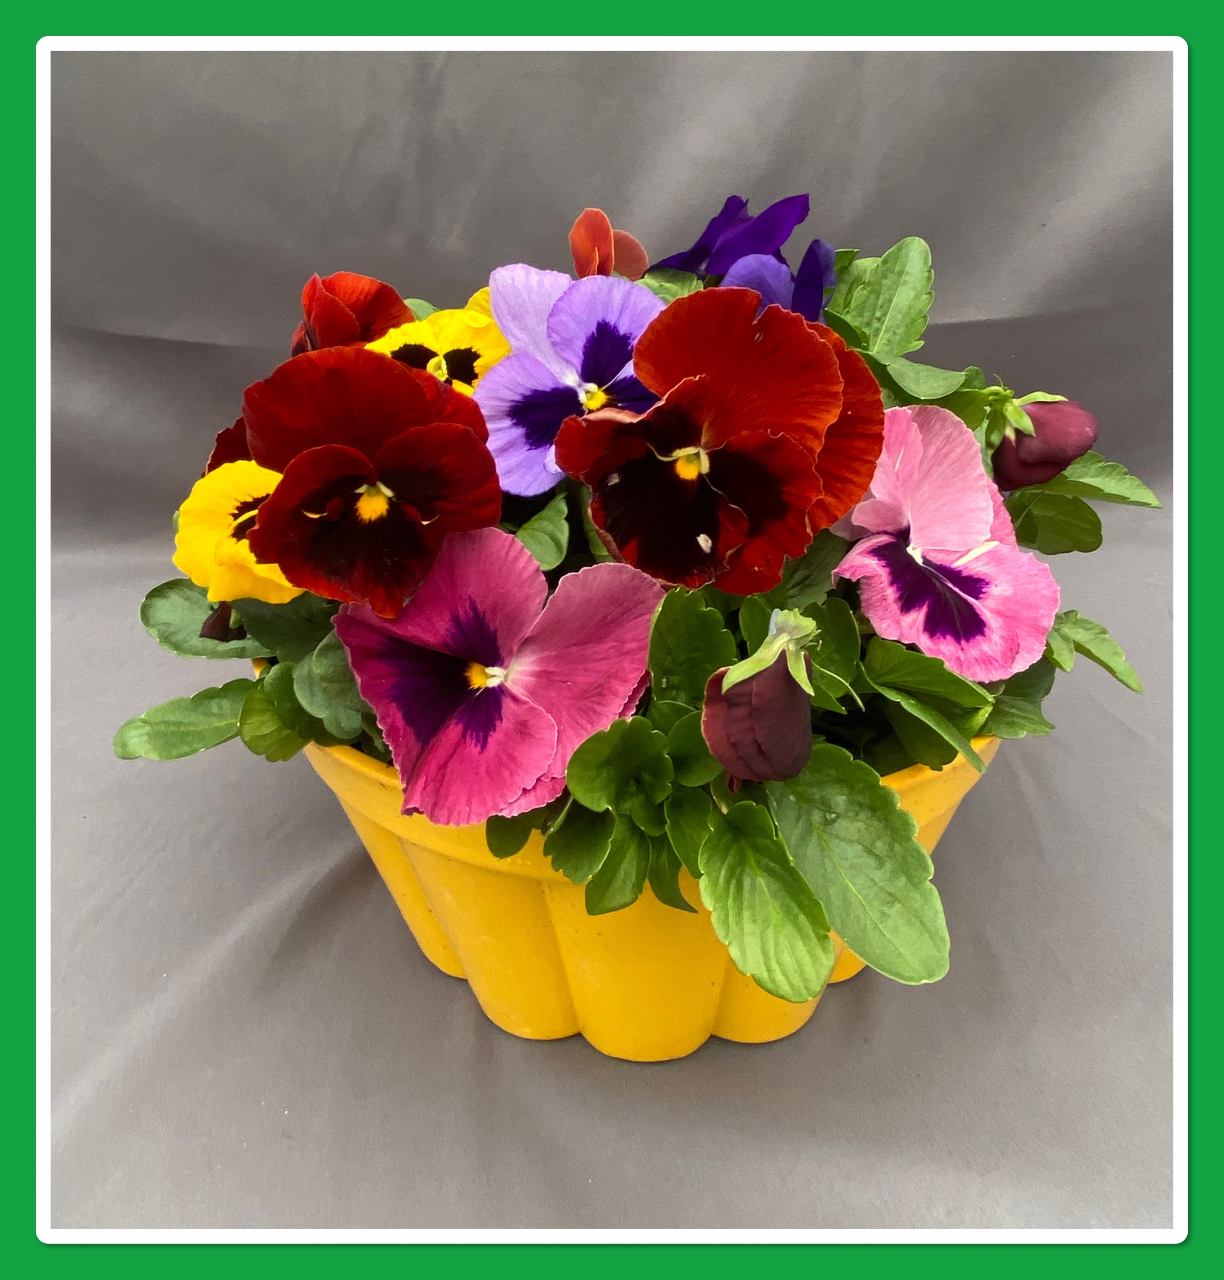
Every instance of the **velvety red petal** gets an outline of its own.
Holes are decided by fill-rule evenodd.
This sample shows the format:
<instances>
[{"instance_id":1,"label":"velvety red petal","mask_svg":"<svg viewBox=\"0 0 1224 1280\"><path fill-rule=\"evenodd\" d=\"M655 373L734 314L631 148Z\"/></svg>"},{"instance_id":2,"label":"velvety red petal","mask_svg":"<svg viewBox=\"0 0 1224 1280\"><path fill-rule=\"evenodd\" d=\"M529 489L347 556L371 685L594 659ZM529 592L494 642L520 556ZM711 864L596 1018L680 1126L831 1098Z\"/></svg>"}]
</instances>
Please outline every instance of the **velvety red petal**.
<instances>
[{"instance_id":1,"label":"velvety red petal","mask_svg":"<svg viewBox=\"0 0 1224 1280\"><path fill-rule=\"evenodd\" d=\"M216 437L213 449L206 465L205 474L224 464L235 461L251 460L251 454L247 439L246 426L244 419L240 417L233 425L220 431Z\"/></svg>"},{"instance_id":2,"label":"velvety red petal","mask_svg":"<svg viewBox=\"0 0 1224 1280\"><path fill-rule=\"evenodd\" d=\"M581 278L593 275L610 275L613 269L614 253L613 231L606 213L597 208L586 208L577 218L569 234L569 243L577 275Z\"/></svg>"},{"instance_id":3,"label":"velvety red petal","mask_svg":"<svg viewBox=\"0 0 1224 1280\"><path fill-rule=\"evenodd\" d=\"M391 329L412 321L414 316L395 288L377 279L350 272L337 272L322 279L323 287L346 307L355 318L360 329L359 340L363 342L375 341Z\"/></svg>"},{"instance_id":4,"label":"velvety red petal","mask_svg":"<svg viewBox=\"0 0 1224 1280\"><path fill-rule=\"evenodd\" d=\"M282 473L297 454L322 445L339 444L355 448L370 458L382 444L411 427L435 421L437 416L426 385L442 385L430 375L417 376L417 372L383 355L360 348L336 348L305 353L282 364L269 377L246 388L242 407L252 458L261 465Z\"/></svg>"},{"instance_id":5,"label":"velvety red petal","mask_svg":"<svg viewBox=\"0 0 1224 1280\"><path fill-rule=\"evenodd\" d=\"M460 393L451 386L425 371L410 368L429 399L437 421L457 423L467 427L482 441L488 441L488 429L480 406L472 396Z\"/></svg>"},{"instance_id":6,"label":"velvety red petal","mask_svg":"<svg viewBox=\"0 0 1224 1280\"><path fill-rule=\"evenodd\" d=\"M304 336L307 350L317 350L361 342L361 327L356 317L344 303L330 292L317 273L309 279L303 289L301 299L304 318ZM299 346L300 338L295 333L294 348Z\"/></svg>"},{"instance_id":7,"label":"velvety red petal","mask_svg":"<svg viewBox=\"0 0 1224 1280\"><path fill-rule=\"evenodd\" d=\"M760 295L751 289L708 289L677 299L654 319L636 343L633 367L638 378L661 397L684 378L707 375L711 387L703 434L706 448L716 447L740 432L762 430L790 435L816 453L821 446L827 426L837 419L841 406L842 378L833 349L797 314L770 305L757 317Z\"/></svg>"},{"instance_id":8,"label":"velvety red petal","mask_svg":"<svg viewBox=\"0 0 1224 1280\"><path fill-rule=\"evenodd\" d=\"M335 444L306 451L290 462L279 485L260 507L259 517L249 536L249 547L260 561L277 564L290 582L325 597L342 601L368 603L380 616L395 617L428 572L446 533L439 521L424 525L410 518L394 503L380 520L363 521L356 516L357 490L378 477L369 459L356 450Z\"/></svg>"},{"instance_id":9,"label":"velvety red petal","mask_svg":"<svg viewBox=\"0 0 1224 1280\"><path fill-rule=\"evenodd\" d=\"M811 324L811 328L825 340L835 353L843 379L842 409L836 421L827 427L817 462L824 493L813 504L807 515L813 534L831 525L849 511L863 496L870 484L883 443L884 411L879 387L862 356L849 349L839 335L823 325Z\"/></svg>"},{"instance_id":10,"label":"velvety red petal","mask_svg":"<svg viewBox=\"0 0 1224 1280\"><path fill-rule=\"evenodd\" d=\"M633 281L639 280L645 273L649 265L647 253L639 241L629 233L621 230L612 230L613 246L613 269L619 274Z\"/></svg>"},{"instance_id":11,"label":"velvety red petal","mask_svg":"<svg viewBox=\"0 0 1224 1280\"><path fill-rule=\"evenodd\" d=\"M496 526L501 516L501 494L495 463L486 445L466 427L451 423L439 423L413 428L383 445L372 459L380 481L391 490L397 503L408 504L423 521L438 524L445 533Z\"/></svg>"},{"instance_id":12,"label":"velvety red petal","mask_svg":"<svg viewBox=\"0 0 1224 1280\"><path fill-rule=\"evenodd\" d=\"M710 453L709 483L746 514L747 526L745 541L731 553L726 568L715 577L715 584L723 591L744 595L768 591L780 582L785 557L801 556L811 540L807 512L820 491L820 480L810 454L791 439L760 432L737 437L731 444Z\"/></svg>"}]
</instances>

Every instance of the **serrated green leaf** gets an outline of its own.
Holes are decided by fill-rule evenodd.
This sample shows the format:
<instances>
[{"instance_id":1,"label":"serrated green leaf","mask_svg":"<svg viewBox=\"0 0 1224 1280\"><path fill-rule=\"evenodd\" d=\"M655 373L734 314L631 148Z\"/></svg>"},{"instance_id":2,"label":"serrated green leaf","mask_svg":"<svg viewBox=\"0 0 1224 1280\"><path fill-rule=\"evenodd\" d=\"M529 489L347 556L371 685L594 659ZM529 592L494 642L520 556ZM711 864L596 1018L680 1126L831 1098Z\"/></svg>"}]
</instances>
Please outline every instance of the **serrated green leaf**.
<instances>
[{"instance_id":1,"label":"serrated green leaf","mask_svg":"<svg viewBox=\"0 0 1224 1280\"><path fill-rule=\"evenodd\" d=\"M983 687L952 672L941 659L915 652L896 642L873 637L869 643L863 661L864 673L876 688L883 686L920 695L929 694L965 707L982 707L991 705L991 696Z\"/></svg>"},{"instance_id":2,"label":"serrated green leaf","mask_svg":"<svg viewBox=\"0 0 1224 1280\"><path fill-rule=\"evenodd\" d=\"M567 780L571 793L580 804L593 811L609 810L630 816L652 834L663 834L665 822L660 806L671 790L674 768L667 754L667 737L653 729L646 718L634 717L629 720L617 720L609 729L592 735L574 751L567 769Z\"/></svg>"},{"instance_id":3,"label":"serrated green leaf","mask_svg":"<svg viewBox=\"0 0 1224 1280\"><path fill-rule=\"evenodd\" d=\"M722 771L722 767L710 752L701 729L701 712L693 711L675 724L667 736L667 750L675 769L674 782L687 787L700 787L709 782Z\"/></svg>"},{"instance_id":4,"label":"serrated green leaf","mask_svg":"<svg viewBox=\"0 0 1224 1280\"><path fill-rule=\"evenodd\" d=\"M339 604L308 593L304 593L287 603L275 605L249 598L233 601L233 607L241 615L243 626L267 651L274 652L282 661L297 662L313 651L324 637L333 630L332 618Z\"/></svg>"},{"instance_id":5,"label":"serrated green leaf","mask_svg":"<svg viewBox=\"0 0 1224 1280\"><path fill-rule=\"evenodd\" d=\"M783 837L802 876L822 904L832 926L852 950L879 971L904 983L932 982L945 975L948 966L949 940L940 897L931 882L932 862L916 838L917 827L911 815L899 808L897 794L883 785L875 771L840 748L818 742L804 771L794 779L765 785Z\"/></svg>"},{"instance_id":6,"label":"serrated green leaf","mask_svg":"<svg viewBox=\"0 0 1224 1280\"><path fill-rule=\"evenodd\" d=\"M545 837L544 852L551 859L554 869L562 873L575 884L584 884L599 870L607 856L616 817L609 811L594 812L575 801L571 800L565 811Z\"/></svg>"},{"instance_id":7,"label":"serrated green leaf","mask_svg":"<svg viewBox=\"0 0 1224 1280\"><path fill-rule=\"evenodd\" d=\"M1142 682L1126 659L1122 648L1109 634L1106 627L1072 610L1056 614L1054 625L1047 641L1047 656L1065 671L1072 670L1073 658L1065 665L1050 655L1053 650L1061 660L1068 659L1067 646L1099 665L1135 693L1143 693Z\"/></svg>"},{"instance_id":8,"label":"serrated green leaf","mask_svg":"<svg viewBox=\"0 0 1224 1280\"><path fill-rule=\"evenodd\" d=\"M820 671L812 679L817 679L820 672L827 672L838 682L830 687L838 690L835 696L844 696L857 673L861 647L861 639L854 613L846 601L835 597L822 604L810 604L802 611L819 627L815 642L807 648L814 668Z\"/></svg>"},{"instance_id":9,"label":"serrated green leaf","mask_svg":"<svg viewBox=\"0 0 1224 1280\"><path fill-rule=\"evenodd\" d=\"M667 836L681 862L694 878L700 878L700 851L709 833L708 819L713 806L709 794L703 789L678 788L674 790L665 803L667 826Z\"/></svg>"},{"instance_id":10,"label":"serrated green leaf","mask_svg":"<svg viewBox=\"0 0 1224 1280\"><path fill-rule=\"evenodd\" d=\"M1108 461L1095 451L1090 451L1073 462L1060 474L1040 487L1046 492L1112 503L1159 509L1162 505L1150 488L1120 464Z\"/></svg>"},{"instance_id":11,"label":"serrated green leaf","mask_svg":"<svg viewBox=\"0 0 1224 1280\"><path fill-rule=\"evenodd\" d=\"M805 611L809 605L823 603L832 588L832 572L849 551L850 543L827 529L821 531L812 541L802 557L786 560L781 583L763 598L771 607Z\"/></svg>"},{"instance_id":12,"label":"serrated green leaf","mask_svg":"<svg viewBox=\"0 0 1224 1280\"><path fill-rule=\"evenodd\" d=\"M254 687L254 680L238 679L217 687L210 687L190 697L171 699L126 722L117 732L114 739L115 754L122 759L146 758L160 760L184 758L237 737L242 706L247 693Z\"/></svg>"},{"instance_id":13,"label":"serrated green leaf","mask_svg":"<svg viewBox=\"0 0 1224 1280\"><path fill-rule=\"evenodd\" d=\"M629 907L640 896L650 867L652 842L649 836L623 816L617 816L607 855L599 869L587 883L585 897L586 908L589 915L605 914Z\"/></svg>"},{"instance_id":14,"label":"serrated green leaf","mask_svg":"<svg viewBox=\"0 0 1224 1280\"><path fill-rule=\"evenodd\" d=\"M531 823L524 814L509 818L499 815L491 815L485 822L485 837L490 853L501 860L515 855L525 846L533 830Z\"/></svg>"},{"instance_id":15,"label":"serrated green leaf","mask_svg":"<svg viewBox=\"0 0 1224 1280\"><path fill-rule=\"evenodd\" d=\"M545 508L533 516L520 527L515 536L527 547L544 571L552 570L564 560L568 549L569 529L567 518L567 500L563 491L552 499Z\"/></svg>"},{"instance_id":16,"label":"serrated green leaf","mask_svg":"<svg viewBox=\"0 0 1224 1280\"><path fill-rule=\"evenodd\" d=\"M200 630L218 605L208 601L206 590L184 578L170 580L152 589L146 596L140 608L140 619L145 629L165 649L179 655L216 659L269 657L272 652L251 635L242 640L220 641L201 637Z\"/></svg>"},{"instance_id":17,"label":"serrated green leaf","mask_svg":"<svg viewBox=\"0 0 1224 1280\"><path fill-rule=\"evenodd\" d=\"M415 298L410 298L402 300L412 313L415 320L422 320L435 312L437 308L423 299Z\"/></svg>"},{"instance_id":18,"label":"serrated green leaf","mask_svg":"<svg viewBox=\"0 0 1224 1280\"><path fill-rule=\"evenodd\" d=\"M1013 491L1005 500L1008 511L1012 518L1018 544L1048 554L1062 554L1075 551L1092 552L1100 547L1102 540L1101 522L1098 515L1083 499L1052 492L1045 487L1036 486Z\"/></svg>"},{"instance_id":19,"label":"serrated green leaf","mask_svg":"<svg viewBox=\"0 0 1224 1280\"><path fill-rule=\"evenodd\" d=\"M294 665L293 684L297 699L307 712L321 720L327 732L342 741L351 741L362 732L362 714L371 710L360 697L343 645L333 629L321 640L313 651Z\"/></svg>"},{"instance_id":20,"label":"serrated green leaf","mask_svg":"<svg viewBox=\"0 0 1224 1280\"><path fill-rule=\"evenodd\" d=\"M691 714L693 710L688 704L661 699L652 699L645 714L654 729L667 735L678 721Z\"/></svg>"},{"instance_id":21,"label":"serrated green leaf","mask_svg":"<svg viewBox=\"0 0 1224 1280\"><path fill-rule=\"evenodd\" d=\"M651 854L648 872L648 880L656 898L665 905L678 910L695 914L696 910L684 897L679 884L679 873L682 864L668 840L662 836L651 840Z\"/></svg>"},{"instance_id":22,"label":"serrated green leaf","mask_svg":"<svg viewBox=\"0 0 1224 1280\"><path fill-rule=\"evenodd\" d=\"M995 696L995 705L983 726L982 732L1006 739L1017 739L1029 734L1043 736L1052 731L1054 727L1042 714L1041 704L1053 687L1055 672L1053 665L1043 657L1026 669L1010 677Z\"/></svg>"},{"instance_id":23,"label":"serrated green leaf","mask_svg":"<svg viewBox=\"0 0 1224 1280\"><path fill-rule=\"evenodd\" d=\"M922 699L900 689L883 685L875 685L877 691L890 701L899 705L911 716L925 724L961 755L980 773L985 772L986 765L965 736L939 711ZM890 721L907 748L912 750L910 742L891 716ZM941 764L933 763L937 757L921 760L934 768L941 768Z\"/></svg>"},{"instance_id":24,"label":"serrated green leaf","mask_svg":"<svg viewBox=\"0 0 1224 1280\"><path fill-rule=\"evenodd\" d=\"M653 619L650 640L650 669L654 696L667 700L683 702L694 708L702 707L706 683L715 670L735 664L739 656L734 638L724 625L721 613L707 605L701 594L674 587L664 598Z\"/></svg>"},{"instance_id":25,"label":"serrated green leaf","mask_svg":"<svg viewBox=\"0 0 1224 1280\"><path fill-rule=\"evenodd\" d=\"M700 278L692 273L673 268L663 267L656 267L647 271L638 282L668 304L679 298L701 290L703 286Z\"/></svg>"},{"instance_id":26,"label":"serrated green leaf","mask_svg":"<svg viewBox=\"0 0 1224 1280\"><path fill-rule=\"evenodd\" d=\"M723 814L712 808L709 817L710 832L700 853L702 899L710 911L715 934L726 944L736 967L771 994L791 1002L803 1002L821 994L834 964L834 952L824 911L792 861L765 807L741 800Z\"/></svg>"},{"instance_id":27,"label":"serrated green leaf","mask_svg":"<svg viewBox=\"0 0 1224 1280\"><path fill-rule=\"evenodd\" d=\"M836 333L851 348L857 350L864 346L867 340L864 334L843 316L826 307L823 313L823 322Z\"/></svg>"},{"instance_id":28,"label":"serrated green leaf","mask_svg":"<svg viewBox=\"0 0 1224 1280\"><path fill-rule=\"evenodd\" d=\"M828 306L856 327L867 339L862 350L881 358L901 356L922 346L922 337L933 298L932 289L933 276L929 246L919 237L908 237L892 247L879 259L857 259L848 267L845 280L839 284ZM844 301L838 298L844 287Z\"/></svg>"},{"instance_id":29,"label":"serrated green leaf","mask_svg":"<svg viewBox=\"0 0 1224 1280\"><path fill-rule=\"evenodd\" d=\"M301 751L306 741L282 721L261 680L246 693L239 716L239 736L250 751L272 762L280 762L290 759Z\"/></svg>"}]
</instances>

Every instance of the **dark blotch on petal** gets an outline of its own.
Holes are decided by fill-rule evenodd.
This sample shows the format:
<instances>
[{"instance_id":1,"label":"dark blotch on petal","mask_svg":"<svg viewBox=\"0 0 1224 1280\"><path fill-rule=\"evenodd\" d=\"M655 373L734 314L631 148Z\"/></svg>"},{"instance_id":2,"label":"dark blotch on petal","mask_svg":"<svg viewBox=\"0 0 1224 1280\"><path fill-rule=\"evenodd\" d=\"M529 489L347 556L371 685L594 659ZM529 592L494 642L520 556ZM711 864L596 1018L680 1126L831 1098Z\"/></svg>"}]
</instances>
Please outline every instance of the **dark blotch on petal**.
<instances>
[{"instance_id":1,"label":"dark blotch on petal","mask_svg":"<svg viewBox=\"0 0 1224 1280\"><path fill-rule=\"evenodd\" d=\"M438 354L423 344L405 344L390 353L392 358L413 368L425 370L431 360Z\"/></svg>"},{"instance_id":2,"label":"dark blotch on petal","mask_svg":"<svg viewBox=\"0 0 1224 1280\"><path fill-rule=\"evenodd\" d=\"M476 363L479 354L472 348L461 348L447 351L444 356L448 380L459 381L470 386L477 382Z\"/></svg>"},{"instance_id":3,"label":"dark blotch on petal","mask_svg":"<svg viewBox=\"0 0 1224 1280\"><path fill-rule=\"evenodd\" d=\"M500 648L496 632L474 600L469 598L465 610L457 607L444 638L448 651L467 662L477 662L485 666L505 666L505 657Z\"/></svg>"},{"instance_id":4,"label":"dark blotch on petal","mask_svg":"<svg viewBox=\"0 0 1224 1280\"><path fill-rule=\"evenodd\" d=\"M924 614L923 625L929 635L966 642L979 638L987 629L985 621L973 603L983 596L989 584L987 580L960 569L927 561L920 565L906 549L906 536L880 544L870 552L886 569L903 614L922 610Z\"/></svg>"},{"instance_id":5,"label":"dark blotch on petal","mask_svg":"<svg viewBox=\"0 0 1224 1280\"><path fill-rule=\"evenodd\" d=\"M650 410L657 402L657 397L633 375L627 375L604 386L605 392L608 396L610 405L635 413L643 414Z\"/></svg>"},{"instance_id":6,"label":"dark blotch on petal","mask_svg":"<svg viewBox=\"0 0 1224 1280\"><path fill-rule=\"evenodd\" d=\"M456 717L463 730L464 737L483 751L487 746L490 738L502 720L505 691L504 686L494 686L472 691L472 696L461 703Z\"/></svg>"},{"instance_id":7,"label":"dark blotch on petal","mask_svg":"<svg viewBox=\"0 0 1224 1280\"><path fill-rule=\"evenodd\" d=\"M612 382L631 359L633 347L633 339L616 328L606 320L600 319L584 343L580 372L581 380L602 388Z\"/></svg>"},{"instance_id":8,"label":"dark blotch on petal","mask_svg":"<svg viewBox=\"0 0 1224 1280\"><path fill-rule=\"evenodd\" d=\"M811 756L812 744L810 696L792 679L784 652L769 668L733 686L725 695L721 686L728 667L715 672L707 683L702 714L702 732L713 755L732 777L759 782L792 778L802 771Z\"/></svg>"},{"instance_id":9,"label":"dark blotch on petal","mask_svg":"<svg viewBox=\"0 0 1224 1280\"><path fill-rule=\"evenodd\" d=\"M418 645L388 634L383 659L396 670L396 678L388 692L389 701L395 704L418 743L426 745L472 693L465 675L467 660Z\"/></svg>"},{"instance_id":10,"label":"dark blotch on petal","mask_svg":"<svg viewBox=\"0 0 1224 1280\"><path fill-rule=\"evenodd\" d=\"M566 387L536 390L531 392L512 406L509 417L523 433L528 445L535 449L544 449L552 444L562 423L568 416L579 415L584 411L581 400L576 389Z\"/></svg>"}]
</instances>

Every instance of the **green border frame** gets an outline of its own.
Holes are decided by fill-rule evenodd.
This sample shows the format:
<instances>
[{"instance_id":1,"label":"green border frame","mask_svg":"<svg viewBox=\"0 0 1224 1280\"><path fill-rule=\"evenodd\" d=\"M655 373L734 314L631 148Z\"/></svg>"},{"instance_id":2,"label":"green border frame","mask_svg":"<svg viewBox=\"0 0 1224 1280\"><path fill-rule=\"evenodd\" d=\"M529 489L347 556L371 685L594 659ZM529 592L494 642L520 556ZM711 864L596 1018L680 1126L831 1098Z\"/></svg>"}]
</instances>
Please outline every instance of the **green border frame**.
<instances>
[{"instance_id":1,"label":"green border frame","mask_svg":"<svg viewBox=\"0 0 1224 1280\"><path fill-rule=\"evenodd\" d=\"M1190 417L1202 424L1189 441L1191 689L1197 704L1190 708L1190 965L1201 981L1190 981L1190 1236L1174 1246L1090 1245L899 1244L729 1245L228 1245L222 1260L206 1245L43 1245L35 1235L33 1166L35 1127L29 1046L34 1019L34 821L28 816L36 775L28 735L9 735L0 748L0 774L10 813L8 850L14 873L8 926L0 936L6 976L2 999L9 1033L3 1071L9 1085L0 1128L6 1162L0 1224L0 1247L18 1275L73 1275L95 1270L157 1276L169 1267L183 1276L203 1275L221 1263L233 1273L282 1271L305 1277L356 1268L369 1275L501 1269L522 1273L610 1275L630 1264L646 1276L690 1269L738 1280L746 1267L857 1269L872 1274L899 1269L938 1269L941 1274L1019 1274L1037 1264L1054 1276L1094 1266L1121 1276L1224 1274L1224 1230L1214 1206L1220 1191L1221 1094L1215 1086L1218 1002L1207 968L1213 953L1210 917L1224 890L1213 813L1197 802L1224 752L1213 729L1222 701L1209 672L1210 642L1224 624L1218 569L1195 549L1208 547L1209 491L1224 460L1223 438L1206 415L1214 381L1208 357L1223 345L1216 298L1224 292L1224 258L1206 249L1220 219L1223 20L1204 6L1033 0L1011 12L966 1L921 7L889 0L835 10L791 2L752 21L739 6L667 0L597 11L546 0L513 7L476 0L406 25L382 6L363 13L307 5L285 6L217 0L201 11L127 2L120 11L66 0L50 9L22 6L6 23L0 84L7 126L0 138L9 198L1 208L10 246L9 304L0 316L11 422L34 420L35 337L27 303L35 288L32 198L35 130L35 45L44 35L545 35L714 35L1178 35L1188 43L1190 114ZM22 483L10 492L7 570L10 611L0 642L14 672L29 671L31 635L15 602L34 596L34 488ZM32 431L11 433L7 459L13 475L32 475L36 456ZM34 711L34 681L15 675L8 688L13 723Z\"/></svg>"}]
</instances>

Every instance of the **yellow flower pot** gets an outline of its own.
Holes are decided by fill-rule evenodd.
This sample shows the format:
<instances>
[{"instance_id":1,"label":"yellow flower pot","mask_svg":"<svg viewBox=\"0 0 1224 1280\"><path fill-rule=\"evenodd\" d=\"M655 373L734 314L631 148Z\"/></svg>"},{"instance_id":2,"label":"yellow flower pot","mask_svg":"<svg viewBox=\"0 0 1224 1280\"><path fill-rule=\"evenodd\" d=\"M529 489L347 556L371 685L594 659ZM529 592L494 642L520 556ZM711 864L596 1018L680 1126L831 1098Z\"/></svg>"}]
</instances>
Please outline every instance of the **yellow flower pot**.
<instances>
[{"instance_id":1,"label":"yellow flower pot","mask_svg":"<svg viewBox=\"0 0 1224 1280\"><path fill-rule=\"evenodd\" d=\"M711 1035L746 1043L768 1042L790 1035L808 1022L820 997L798 1005L776 998L739 973L715 934L695 881L681 870L681 889L698 913L683 913L658 903L649 889L627 910L593 917L586 913L584 891L552 868L537 832L515 856L501 861L488 852L483 826L444 827L401 813L402 791L395 770L346 745L327 748L311 743L304 749L309 761L337 796L425 955L446 974L467 980L486 1015L505 1032L531 1039L557 1039L580 1033L603 1054L639 1062L678 1058L693 1052ZM919 840L932 851L960 802L979 776L961 757L940 772L916 765L884 779L919 824ZM865 964L834 935L838 957L830 982L852 978ZM994 756L999 739L978 738L973 745L986 762Z\"/></svg>"}]
</instances>

